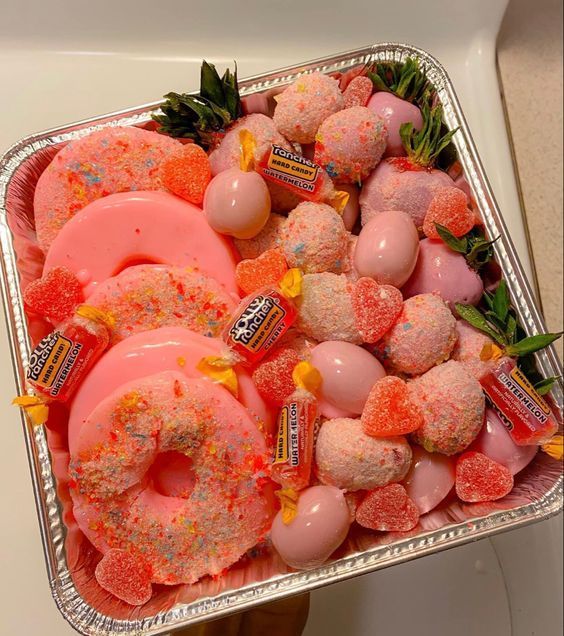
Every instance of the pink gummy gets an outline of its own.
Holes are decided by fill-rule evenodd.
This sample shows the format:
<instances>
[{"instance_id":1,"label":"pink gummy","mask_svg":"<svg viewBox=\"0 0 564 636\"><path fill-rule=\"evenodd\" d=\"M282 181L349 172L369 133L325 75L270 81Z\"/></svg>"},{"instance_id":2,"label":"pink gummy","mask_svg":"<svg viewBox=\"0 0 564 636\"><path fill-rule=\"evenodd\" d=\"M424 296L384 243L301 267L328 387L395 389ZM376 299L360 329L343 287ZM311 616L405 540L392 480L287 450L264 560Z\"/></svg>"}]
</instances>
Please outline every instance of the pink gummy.
<instances>
[{"instance_id":1,"label":"pink gummy","mask_svg":"<svg viewBox=\"0 0 564 636\"><path fill-rule=\"evenodd\" d=\"M123 601L131 605L142 605L150 600L152 593L150 568L143 560L127 551L118 549L110 549L103 557L96 567L95 572L96 579L101 587Z\"/></svg>"},{"instance_id":2,"label":"pink gummy","mask_svg":"<svg viewBox=\"0 0 564 636\"><path fill-rule=\"evenodd\" d=\"M413 529L419 521L419 511L408 495L404 487L399 484L390 484L369 492L359 505L356 514L356 520L362 527L380 531L407 531Z\"/></svg>"},{"instance_id":3,"label":"pink gummy","mask_svg":"<svg viewBox=\"0 0 564 636\"><path fill-rule=\"evenodd\" d=\"M189 143L179 148L176 152L165 159L161 167L163 185L173 193L196 205L202 205L205 190L211 179L211 171L209 159L205 151L199 146L194 143Z\"/></svg>"},{"instance_id":4,"label":"pink gummy","mask_svg":"<svg viewBox=\"0 0 564 636\"><path fill-rule=\"evenodd\" d=\"M365 343L376 343L394 325L402 310L403 304L403 298L401 292L396 288L390 285L380 285L370 278L365 277L359 279L352 288L351 299L357 327Z\"/></svg>"},{"instance_id":5,"label":"pink gummy","mask_svg":"<svg viewBox=\"0 0 564 636\"><path fill-rule=\"evenodd\" d=\"M54 324L61 322L72 314L77 306L85 300L82 287L74 273L66 267L55 267L42 277L30 283L26 288L23 294L24 302L27 310L46 318Z\"/></svg>"},{"instance_id":6,"label":"pink gummy","mask_svg":"<svg viewBox=\"0 0 564 636\"><path fill-rule=\"evenodd\" d=\"M512 490L514 483L513 477L509 469L479 452L470 451L462 454L458 459L456 467L456 476L455 487L457 495L462 501L474 503L479 502L492 501L502 498Z\"/></svg>"},{"instance_id":7,"label":"pink gummy","mask_svg":"<svg viewBox=\"0 0 564 636\"><path fill-rule=\"evenodd\" d=\"M237 284L246 296L267 285L277 285L280 280L288 270L286 260L281 250L277 249L272 249L264 252L254 259L248 259L240 261L237 265L235 276Z\"/></svg>"},{"instance_id":8,"label":"pink gummy","mask_svg":"<svg viewBox=\"0 0 564 636\"><path fill-rule=\"evenodd\" d=\"M344 100L344 109L356 106L366 106L373 92L373 83L367 76L358 76L351 80L343 94Z\"/></svg>"},{"instance_id":9,"label":"pink gummy","mask_svg":"<svg viewBox=\"0 0 564 636\"><path fill-rule=\"evenodd\" d=\"M281 348L276 351L264 362L257 366L252 376L254 382L260 395L266 400L274 405L281 406L284 402L295 390L295 386L292 376L293 368L299 363L300 359L296 351L288 348Z\"/></svg>"},{"instance_id":10,"label":"pink gummy","mask_svg":"<svg viewBox=\"0 0 564 636\"><path fill-rule=\"evenodd\" d=\"M455 187L441 187L436 192L427 210L423 225L423 230L426 236L430 238L436 239L440 238L434 223L437 223L447 228L454 236L458 237L462 236L472 229L475 223L475 216L473 211L468 208L467 196L464 192Z\"/></svg>"},{"instance_id":11,"label":"pink gummy","mask_svg":"<svg viewBox=\"0 0 564 636\"><path fill-rule=\"evenodd\" d=\"M423 423L423 414L416 402L411 399L407 384L400 377L388 376L377 381L371 390L362 413L361 420L364 432L368 435L376 437L384 437L408 434L418 429Z\"/></svg>"}]
</instances>

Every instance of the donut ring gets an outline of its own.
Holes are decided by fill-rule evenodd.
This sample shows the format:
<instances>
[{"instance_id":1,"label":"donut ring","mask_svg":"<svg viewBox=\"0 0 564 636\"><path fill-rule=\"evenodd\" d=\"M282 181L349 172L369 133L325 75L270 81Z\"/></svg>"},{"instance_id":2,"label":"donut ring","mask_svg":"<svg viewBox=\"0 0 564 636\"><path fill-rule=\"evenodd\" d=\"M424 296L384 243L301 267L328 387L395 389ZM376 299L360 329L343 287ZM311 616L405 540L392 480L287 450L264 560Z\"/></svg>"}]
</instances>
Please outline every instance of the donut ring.
<instances>
[{"instance_id":1,"label":"donut ring","mask_svg":"<svg viewBox=\"0 0 564 636\"><path fill-rule=\"evenodd\" d=\"M268 461L264 439L243 406L224 388L202 379L187 379L181 374L169 371L124 384L95 408L81 432L77 447L70 460L71 494L74 503L73 512L80 528L95 547L103 553L115 547L139 554L152 568L152 582L165 584L194 583L203 576L217 574L235 562L261 539L271 523L271 508L263 486L268 482L265 471ZM167 497L157 492L150 478L150 469L159 454L172 451L181 453L191 460L194 489L185 497Z\"/></svg>"},{"instance_id":2,"label":"donut ring","mask_svg":"<svg viewBox=\"0 0 564 636\"><path fill-rule=\"evenodd\" d=\"M89 298L89 304L111 315L114 319L111 341L112 345L136 333L166 326L175 326L184 327L202 335L212 337L218 336L229 319L236 306L230 295L215 280L186 268L156 265L138 265L127 268L119 274L99 284Z\"/></svg>"},{"instance_id":3,"label":"donut ring","mask_svg":"<svg viewBox=\"0 0 564 636\"><path fill-rule=\"evenodd\" d=\"M202 213L201 209L173 195L163 192L126 192L105 197L88 205L65 224L51 245L46 257L44 272L48 272L56 266L64 266L76 273L83 284L86 297L90 296L97 284L117 274L132 264L151 263L193 267L215 279L230 293L237 295L235 276L236 259L231 244L211 229Z\"/></svg>"}]
</instances>

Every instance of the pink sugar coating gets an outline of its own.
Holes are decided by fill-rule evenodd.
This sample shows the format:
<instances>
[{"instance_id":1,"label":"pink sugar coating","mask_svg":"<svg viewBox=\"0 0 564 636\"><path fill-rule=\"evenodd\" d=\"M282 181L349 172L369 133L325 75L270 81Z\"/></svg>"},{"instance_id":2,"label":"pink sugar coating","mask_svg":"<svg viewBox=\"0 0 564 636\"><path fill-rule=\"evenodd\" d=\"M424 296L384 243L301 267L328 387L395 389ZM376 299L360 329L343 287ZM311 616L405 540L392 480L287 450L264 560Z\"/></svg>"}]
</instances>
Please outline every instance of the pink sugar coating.
<instances>
[{"instance_id":1,"label":"pink sugar coating","mask_svg":"<svg viewBox=\"0 0 564 636\"><path fill-rule=\"evenodd\" d=\"M363 106L356 106L338 112L327 118L320 126L316 136L315 157L315 162L321 165L333 179L347 183L358 183L367 177L380 160L384 152L386 145L387 132L384 120L369 109Z\"/></svg>"},{"instance_id":2,"label":"pink sugar coating","mask_svg":"<svg viewBox=\"0 0 564 636\"><path fill-rule=\"evenodd\" d=\"M74 310L84 299L82 287L74 272L64 267L55 267L39 279L31 282L24 290L23 297L26 309L48 319L54 324L61 322L73 314Z\"/></svg>"},{"instance_id":3,"label":"pink sugar coating","mask_svg":"<svg viewBox=\"0 0 564 636\"><path fill-rule=\"evenodd\" d=\"M360 490L368 490L394 482L402 481L409 469L412 456L411 447L403 437L376 438L366 435L363 431L360 419L336 418L324 422L320 429L316 445L315 457L318 477L322 483L353 491Z\"/></svg>"},{"instance_id":4,"label":"pink sugar coating","mask_svg":"<svg viewBox=\"0 0 564 636\"><path fill-rule=\"evenodd\" d=\"M361 417L363 431L368 435L376 437L382 437L394 435L405 435L418 429L423 424L423 415L419 406L416 401L412 399L407 384L400 378L393 376L386 376L375 383L370 392Z\"/></svg>"},{"instance_id":5,"label":"pink sugar coating","mask_svg":"<svg viewBox=\"0 0 564 636\"><path fill-rule=\"evenodd\" d=\"M218 336L229 319L235 307L234 301L218 282L192 269L162 265L138 265L127 268L117 275L99 284L88 300L89 304L111 314L115 321L112 331L112 344L139 332L166 326L184 327L202 335L213 337Z\"/></svg>"},{"instance_id":6,"label":"pink sugar coating","mask_svg":"<svg viewBox=\"0 0 564 636\"><path fill-rule=\"evenodd\" d=\"M252 375L253 380L258 391L263 398L272 404L279 406L294 392L295 386L292 375L295 367L300 361L298 353L292 349L286 348L278 348L268 359L257 366Z\"/></svg>"},{"instance_id":7,"label":"pink sugar coating","mask_svg":"<svg viewBox=\"0 0 564 636\"><path fill-rule=\"evenodd\" d=\"M457 338L455 346L452 352L452 359L461 362L469 373L478 380L495 366L495 361L481 361L480 354L485 344L494 342L484 333L476 329L463 320L457 320L456 327L456 332Z\"/></svg>"},{"instance_id":8,"label":"pink sugar coating","mask_svg":"<svg viewBox=\"0 0 564 636\"><path fill-rule=\"evenodd\" d=\"M282 229L281 241L283 250L289 267L298 267L305 273L317 273L327 271L340 273L345 265L348 249L348 235L341 217L331 206L322 203L304 202L298 205L289 215Z\"/></svg>"},{"instance_id":9,"label":"pink sugar coating","mask_svg":"<svg viewBox=\"0 0 564 636\"><path fill-rule=\"evenodd\" d=\"M343 93L344 101L344 108L347 109L356 106L366 106L373 92L374 86L371 80L365 76L357 76L350 81Z\"/></svg>"},{"instance_id":10,"label":"pink sugar coating","mask_svg":"<svg viewBox=\"0 0 564 636\"><path fill-rule=\"evenodd\" d=\"M234 243L242 259L251 259L256 258L266 251L280 246L281 242L282 231L286 218L278 214L271 213L270 217L261 232L251 239L234 239Z\"/></svg>"},{"instance_id":11,"label":"pink sugar coating","mask_svg":"<svg viewBox=\"0 0 564 636\"><path fill-rule=\"evenodd\" d=\"M420 294L404 301L402 312L394 325L384 336L378 346L378 354L387 366L395 371L411 375L420 374L449 358L456 341L456 320L443 300L437 294Z\"/></svg>"},{"instance_id":12,"label":"pink sugar coating","mask_svg":"<svg viewBox=\"0 0 564 636\"><path fill-rule=\"evenodd\" d=\"M112 549L107 552L96 566L95 575L97 581L101 587L126 603L136 606L145 604L152 597L152 590L150 574L150 570L144 561L134 554L124 550Z\"/></svg>"},{"instance_id":13,"label":"pink sugar coating","mask_svg":"<svg viewBox=\"0 0 564 636\"><path fill-rule=\"evenodd\" d=\"M423 225L423 230L426 236L430 238L439 239L440 237L434 223L436 223L445 227L453 234L458 237L462 236L472 229L475 223L475 216L473 211L468 208L468 200L466 195L463 191L456 187L442 187L437 189L430 203L426 213Z\"/></svg>"},{"instance_id":14,"label":"pink sugar coating","mask_svg":"<svg viewBox=\"0 0 564 636\"><path fill-rule=\"evenodd\" d=\"M302 281L302 293L298 301L298 316L297 327L303 334L320 342L328 340L342 340L356 344L360 344L362 339L357 326L351 302L350 285L345 275L341 275L326 272L318 274L305 274Z\"/></svg>"},{"instance_id":15,"label":"pink sugar coating","mask_svg":"<svg viewBox=\"0 0 564 636\"><path fill-rule=\"evenodd\" d=\"M380 531L407 531L413 529L419 521L419 512L416 506L409 497L404 487L399 484L390 484L367 493L356 510L356 520L362 527Z\"/></svg>"},{"instance_id":16,"label":"pink sugar coating","mask_svg":"<svg viewBox=\"0 0 564 636\"><path fill-rule=\"evenodd\" d=\"M74 214L95 200L114 193L138 190L164 190L161 178L160 167L167 156L182 147L180 142L164 135L134 127L107 127L67 144L55 157L39 178L34 197L35 222L40 246L45 252L63 226Z\"/></svg>"},{"instance_id":17,"label":"pink sugar coating","mask_svg":"<svg viewBox=\"0 0 564 636\"><path fill-rule=\"evenodd\" d=\"M391 285L380 285L371 278L362 277L353 285L351 297L357 326L365 343L375 343L392 328L402 311L403 305L403 300L401 292Z\"/></svg>"},{"instance_id":18,"label":"pink sugar coating","mask_svg":"<svg viewBox=\"0 0 564 636\"><path fill-rule=\"evenodd\" d=\"M422 426L412 434L413 440L422 446L429 452L438 452L448 455L459 453L468 447L478 435L484 422L485 399L479 382L469 374L461 363L451 360L433 368L426 373L410 382L409 387L412 399L418 404L423 413L424 420Z\"/></svg>"},{"instance_id":19,"label":"pink sugar coating","mask_svg":"<svg viewBox=\"0 0 564 636\"><path fill-rule=\"evenodd\" d=\"M279 131L289 140L301 143L312 143L320 125L326 118L343 108L344 100L339 88L339 83L329 76L318 72L303 75L277 96L277 103L273 117L274 122Z\"/></svg>"},{"instance_id":20,"label":"pink sugar coating","mask_svg":"<svg viewBox=\"0 0 564 636\"><path fill-rule=\"evenodd\" d=\"M303 200L302 198L292 191L280 184L270 181L266 181L270 193L271 201L271 208L273 212L285 214L297 207Z\"/></svg>"},{"instance_id":21,"label":"pink sugar coating","mask_svg":"<svg viewBox=\"0 0 564 636\"><path fill-rule=\"evenodd\" d=\"M472 451L462 454L458 459L456 466L456 477L455 486L458 497L464 502L477 502L492 501L502 498L512 490L514 483L513 477L509 469L486 456L481 453Z\"/></svg>"},{"instance_id":22,"label":"pink sugar coating","mask_svg":"<svg viewBox=\"0 0 564 636\"><path fill-rule=\"evenodd\" d=\"M301 360L310 360L311 350L319 343L312 338L308 337L301 333L296 328L292 328L279 340L279 348L288 348L294 350L298 355Z\"/></svg>"}]
</instances>

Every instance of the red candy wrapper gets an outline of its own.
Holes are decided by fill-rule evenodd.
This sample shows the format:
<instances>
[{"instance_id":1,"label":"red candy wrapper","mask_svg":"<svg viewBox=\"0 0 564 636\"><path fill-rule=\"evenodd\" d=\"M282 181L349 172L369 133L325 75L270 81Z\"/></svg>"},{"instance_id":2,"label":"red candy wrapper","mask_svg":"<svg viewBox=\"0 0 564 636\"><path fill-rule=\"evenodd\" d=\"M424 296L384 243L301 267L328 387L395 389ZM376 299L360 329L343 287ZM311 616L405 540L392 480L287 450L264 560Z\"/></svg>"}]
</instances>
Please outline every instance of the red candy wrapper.
<instances>
[{"instance_id":1,"label":"red candy wrapper","mask_svg":"<svg viewBox=\"0 0 564 636\"><path fill-rule=\"evenodd\" d=\"M480 383L490 402L497 412L515 443L522 446L546 443L556 432L558 428L558 424L549 406L537 392L512 360L502 360L495 368L480 379Z\"/></svg>"},{"instance_id":2,"label":"red candy wrapper","mask_svg":"<svg viewBox=\"0 0 564 636\"><path fill-rule=\"evenodd\" d=\"M27 374L27 378L37 391L50 400L65 402L69 399L86 374L108 346L110 337L107 317L95 308L83 305L76 310L76 314L62 323L59 327L40 342L31 354Z\"/></svg>"}]
</instances>

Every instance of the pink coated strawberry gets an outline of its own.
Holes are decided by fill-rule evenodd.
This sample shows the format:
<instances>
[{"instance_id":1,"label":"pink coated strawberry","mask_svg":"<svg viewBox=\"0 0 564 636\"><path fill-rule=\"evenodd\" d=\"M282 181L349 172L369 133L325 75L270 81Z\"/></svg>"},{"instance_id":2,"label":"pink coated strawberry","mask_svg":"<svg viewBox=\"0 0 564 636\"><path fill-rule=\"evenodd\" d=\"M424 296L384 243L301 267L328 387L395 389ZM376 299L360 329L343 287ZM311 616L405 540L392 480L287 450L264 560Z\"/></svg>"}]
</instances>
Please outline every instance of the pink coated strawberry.
<instances>
[{"instance_id":1,"label":"pink coated strawberry","mask_svg":"<svg viewBox=\"0 0 564 636\"><path fill-rule=\"evenodd\" d=\"M151 576L151 571L148 565L139 557L127 551L119 549L110 549L96 566L95 573L96 579L100 586L121 600L131 605L142 605L149 601L152 595Z\"/></svg>"},{"instance_id":2,"label":"pink coated strawberry","mask_svg":"<svg viewBox=\"0 0 564 636\"><path fill-rule=\"evenodd\" d=\"M408 495L404 487L399 484L391 484L372 490L367 494L358 507L356 513L356 520L362 527L380 531L407 531L413 529L419 521L419 511Z\"/></svg>"},{"instance_id":3,"label":"pink coated strawberry","mask_svg":"<svg viewBox=\"0 0 564 636\"><path fill-rule=\"evenodd\" d=\"M369 343L375 343L394 325L402 310L403 304L403 298L401 292L396 288L390 285L380 285L371 278L362 277L352 287L351 295L352 305L357 326L364 342Z\"/></svg>"},{"instance_id":4,"label":"pink coated strawberry","mask_svg":"<svg viewBox=\"0 0 564 636\"><path fill-rule=\"evenodd\" d=\"M455 487L457 495L462 501L475 503L476 502L494 501L505 496L512 490L514 483L513 477L509 469L479 452L470 451L462 454L458 459L456 467L456 476Z\"/></svg>"},{"instance_id":5,"label":"pink coated strawberry","mask_svg":"<svg viewBox=\"0 0 564 636\"><path fill-rule=\"evenodd\" d=\"M46 318L55 325L61 322L72 314L75 308L85 300L82 287L75 274L66 267L55 267L42 277L30 283L23 292L24 303L27 310Z\"/></svg>"}]
</instances>

